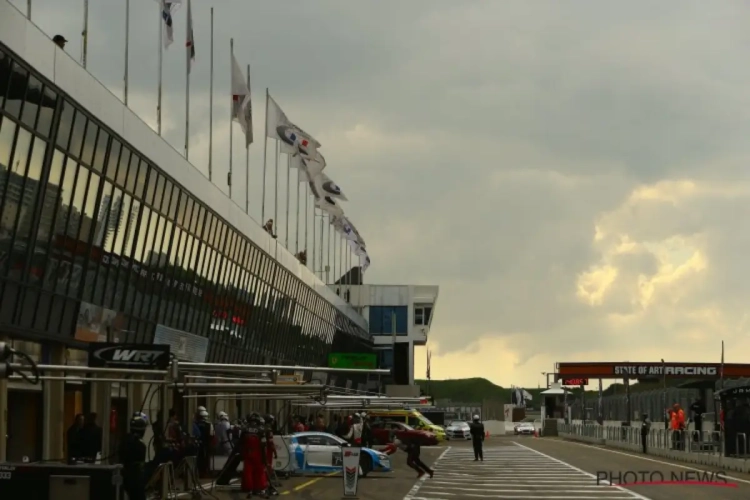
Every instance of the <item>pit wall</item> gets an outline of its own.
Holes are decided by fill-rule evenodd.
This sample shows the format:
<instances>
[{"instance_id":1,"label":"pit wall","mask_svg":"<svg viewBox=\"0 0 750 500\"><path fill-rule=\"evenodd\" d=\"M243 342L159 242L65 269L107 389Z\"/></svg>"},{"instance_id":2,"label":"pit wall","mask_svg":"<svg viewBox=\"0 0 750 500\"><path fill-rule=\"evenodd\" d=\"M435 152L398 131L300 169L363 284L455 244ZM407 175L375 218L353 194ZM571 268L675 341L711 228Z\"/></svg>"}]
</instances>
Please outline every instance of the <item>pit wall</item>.
<instances>
[{"instance_id":1,"label":"pit wall","mask_svg":"<svg viewBox=\"0 0 750 500\"><path fill-rule=\"evenodd\" d=\"M722 456L723 440L723 433L710 431L704 431L699 441L705 446L700 447L696 444L683 451L670 449L674 432L653 428L648 438L648 456L658 457L694 465L720 469L727 472L750 473L750 457L747 452L747 436L745 440L743 457L734 458ZM628 452L642 454L640 428L630 427L572 424L558 423L558 436L567 440L596 445L602 445ZM683 438L695 434L686 432ZM743 445L740 441L739 450ZM712 444L713 448L707 449Z\"/></svg>"}]
</instances>

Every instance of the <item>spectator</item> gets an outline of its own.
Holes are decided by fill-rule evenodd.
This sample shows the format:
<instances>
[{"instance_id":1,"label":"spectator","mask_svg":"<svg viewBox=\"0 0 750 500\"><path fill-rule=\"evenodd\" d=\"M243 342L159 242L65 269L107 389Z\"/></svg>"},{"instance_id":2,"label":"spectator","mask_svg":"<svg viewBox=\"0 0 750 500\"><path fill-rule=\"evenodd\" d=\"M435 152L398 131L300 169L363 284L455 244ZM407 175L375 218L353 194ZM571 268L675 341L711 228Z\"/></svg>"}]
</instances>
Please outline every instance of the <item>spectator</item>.
<instances>
[{"instance_id":1,"label":"spectator","mask_svg":"<svg viewBox=\"0 0 750 500\"><path fill-rule=\"evenodd\" d=\"M62 49L64 49L66 44L68 41L61 35L58 34L53 37L52 41Z\"/></svg>"},{"instance_id":2,"label":"spectator","mask_svg":"<svg viewBox=\"0 0 750 500\"><path fill-rule=\"evenodd\" d=\"M83 414L77 414L73 423L67 431L67 454L69 463L75 463L77 458L82 458L84 453L83 446L83 438L84 416Z\"/></svg>"},{"instance_id":3,"label":"spectator","mask_svg":"<svg viewBox=\"0 0 750 500\"><path fill-rule=\"evenodd\" d=\"M269 219L265 224L263 227L264 230L275 239L277 236L274 232L274 223L273 219Z\"/></svg>"},{"instance_id":4,"label":"spectator","mask_svg":"<svg viewBox=\"0 0 750 500\"><path fill-rule=\"evenodd\" d=\"M81 449L84 461L88 463L95 463L97 455L102 451L102 428L96 423L97 417L97 413L91 412L85 420L85 422L80 434L82 438Z\"/></svg>"}]
</instances>

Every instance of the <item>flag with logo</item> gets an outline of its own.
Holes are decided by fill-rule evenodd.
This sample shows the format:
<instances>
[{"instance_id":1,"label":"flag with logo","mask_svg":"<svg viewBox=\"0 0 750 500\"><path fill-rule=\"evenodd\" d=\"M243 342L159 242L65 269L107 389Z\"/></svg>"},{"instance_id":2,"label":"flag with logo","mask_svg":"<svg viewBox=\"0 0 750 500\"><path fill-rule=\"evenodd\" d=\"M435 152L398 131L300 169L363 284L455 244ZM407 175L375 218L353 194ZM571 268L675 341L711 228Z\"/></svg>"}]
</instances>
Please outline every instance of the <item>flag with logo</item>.
<instances>
[{"instance_id":1,"label":"flag with logo","mask_svg":"<svg viewBox=\"0 0 750 500\"><path fill-rule=\"evenodd\" d=\"M190 73L192 68L192 65L195 61L195 52L194 41L193 22L192 15L191 4L190 0L187 0L187 33L186 40L187 62L187 72Z\"/></svg>"},{"instance_id":2,"label":"flag with logo","mask_svg":"<svg viewBox=\"0 0 750 500\"><path fill-rule=\"evenodd\" d=\"M339 199L343 201L348 201L341 188L332 180L324 173L321 172L317 177L320 185L320 189L328 195L334 198Z\"/></svg>"},{"instance_id":3,"label":"flag with logo","mask_svg":"<svg viewBox=\"0 0 750 500\"><path fill-rule=\"evenodd\" d=\"M231 74L232 96L232 114L233 120L239 123L245 135L245 143L246 147L253 143L252 109L250 91L238 62L232 53L232 70Z\"/></svg>"},{"instance_id":4,"label":"flag with logo","mask_svg":"<svg viewBox=\"0 0 750 500\"><path fill-rule=\"evenodd\" d=\"M268 137L280 141L282 153L302 155L306 159L316 159L317 155L317 149L321 147L321 144L309 134L290 121L273 98L268 96L266 123L266 132Z\"/></svg>"},{"instance_id":5,"label":"flag with logo","mask_svg":"<svg viewBox=\"0 0 750 500\"><path fill-rule=\"evenodd\" d=\"M165 49L169 47L174 41L173 19L173 15L181 4L181 0L159 0L161 5L162 29L162 40Z\"/></svg>"},{"instance_id":6,"label":"flag with logo","mask_svg":"<svg viewBox=\"0 0 750 500\"><path fill-rule=\"evenodd\" d=\"M366 252L364 255L360 255L359 257L360 261L360 265L362 273L366 272L366 271L369 267L371 263L370 257Z\"/></svg>"},{"instance_id":7,"label":"flag with logo","mask_svg":"<svg viewBox=\"0 0 750 500\"><path fill-rule=\"evenodd\" d=\"M332 217L330 222L334 227L334 229L338 232L348 241L360 242L363 246L366 242L351 222L345 217Z\"/></svg>"},{"instance_id":8,"label":"flag with logo","mask_svg":"<svg viewBox=\"0 0 750 500\"><path fill-rule=\"evenodd\" d=\"M318 182L313 181L309 183L311 193L314 199L314 203L315 207L319 208L331 216L343 217L344 213L342 209L333 198L327 195L320 190Z\"/></svg>"},{"instance_id":9,"label":"flag with logo","mask_svg":"<svg viewBox=\"0 0 750 500\"><path fill-rule=\"evenodd\" d=\"M292 168L297 168L304 174L299 176L299 182L312 182L316 177L321 175L323 170L326 166L325 158L317 151L314 158L309 158L298 152L299 153L293 155L291 165Z\"/></svg>"}]
</instances>

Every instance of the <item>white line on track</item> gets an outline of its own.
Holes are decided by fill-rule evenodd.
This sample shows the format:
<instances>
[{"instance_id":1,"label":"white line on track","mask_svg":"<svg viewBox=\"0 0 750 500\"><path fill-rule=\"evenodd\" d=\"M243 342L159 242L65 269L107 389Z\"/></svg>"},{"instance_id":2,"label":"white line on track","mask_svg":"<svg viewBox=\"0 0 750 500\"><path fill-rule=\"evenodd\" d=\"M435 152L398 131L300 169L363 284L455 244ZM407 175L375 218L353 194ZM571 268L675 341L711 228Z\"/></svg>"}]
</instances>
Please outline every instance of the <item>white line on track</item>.
<instances>
[{"instance_id":1,"label":"white line on track","mask_svg":"<svg viewBox=\"0 0 750 500\"><path fill-rule=\"evenodd\" d=\"M534 452L548 459L567 466L597 481L597 476L556 458L519 443L514 442L515 445L527 450ZM612 483L605 481L599 481L602 483L608 484L621 491L632 495L628 498L636 498L642 500L650 500L649 498L644 496L622 487L614 485Z\"/></svg>"}]
</instances>

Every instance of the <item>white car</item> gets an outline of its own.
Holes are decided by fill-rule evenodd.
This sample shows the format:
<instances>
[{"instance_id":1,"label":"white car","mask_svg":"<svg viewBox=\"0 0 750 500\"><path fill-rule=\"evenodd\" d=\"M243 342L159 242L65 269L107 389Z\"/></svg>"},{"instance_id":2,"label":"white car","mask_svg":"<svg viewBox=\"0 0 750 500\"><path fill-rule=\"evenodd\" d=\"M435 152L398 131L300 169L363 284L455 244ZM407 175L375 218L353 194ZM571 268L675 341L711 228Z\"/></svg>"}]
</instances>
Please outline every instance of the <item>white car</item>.
<instances>
[{"instance_id":1,"label":"white car","mask_svg":"<svg viewBox=\"0 0 750 500\"><path fill-rule=\"evenodd\" d=\"M445 429L446 437L449 441L451 439L456 439L471 440L470 426L467 422L463 421L452 421Z\"/></svg>"},{"instance_id":2,"label":"white car","mask_svg":"<svg viewBox=\"0 0 750 500\"><path fill-rule=\"evenodd\" d=\"M536 429L533 422L521 422L514 426L514 435L533 435Z\"/></svg>"},{"instance_id":3,"label":"white car","mask_svg":"<svg viewBox=\"0 0 750 500\"><path fill-rule=\"evenodd\" d=\"M343 466L342 457L342 447L349 446L347 442L339 437L326 433L313 431L296 433L290 436L273 436L277 451L277 457L274 461L274 469L280 472L303 472L315 474L327 474L333 472L341 471ZM360 476L366 476L371 472L389 472L391 468L390 458L379 451L363 447L360 456Z\"/></svg>"}]
</instances>

